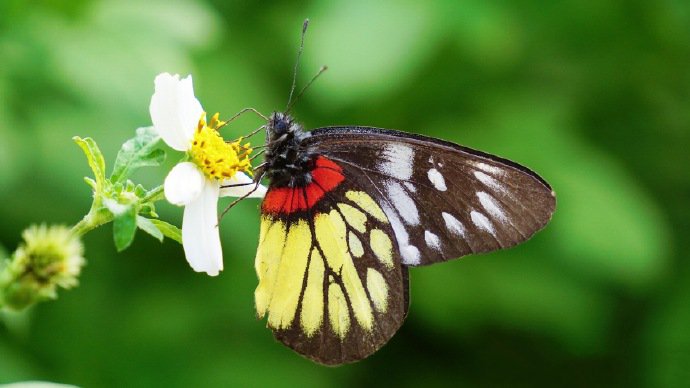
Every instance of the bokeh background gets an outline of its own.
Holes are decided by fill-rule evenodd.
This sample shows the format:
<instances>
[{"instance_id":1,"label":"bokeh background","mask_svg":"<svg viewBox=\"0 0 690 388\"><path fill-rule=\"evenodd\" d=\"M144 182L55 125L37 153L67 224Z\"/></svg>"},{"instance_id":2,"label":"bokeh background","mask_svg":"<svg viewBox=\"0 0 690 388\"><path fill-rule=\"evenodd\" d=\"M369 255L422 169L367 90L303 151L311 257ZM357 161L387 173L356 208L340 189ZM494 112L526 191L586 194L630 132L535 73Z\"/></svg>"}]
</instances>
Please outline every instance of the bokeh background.
<instances>
[{"instance_id":1,"label":"bokeh background","mask_svg":"<svg viewBox=\"0 0 690 388\"><path fill-rule=\"evenodd\" d=\"M185 262L180 246L170 240L162 244L141 233L125 253L115 253L110 224L85 236L87 265L77 288L21 314L5 314L0 325L0 382L43 380L87 386L351 386L357 384L503 386L686 386L690 380L690 205L690 1L514 1L446 0L434 1L267 1L1 0L0 9L0 243L8 252L16 249L23 227L40 222L75 224L88 209L91 192L81 179L90 172L71 136L94 136L111 166L118 147L140 126L150 125L148 106L157 72L193 73L197 95L207 110L227 116L249 105L267 113L285 108L303 18L312 18L298 82L303 85L323 63L331 67L297 104L294 112L307 128L339 124L371 125L433 135L515 160L544 175L558 193L558 207L551 225L527 243L507 251L411 270L411 309L406 323L388 345L367 360L335 369L312 364L275 341L263 322L255 320L253 259L258 233L258 201L245 201L222 221L226 270L217 279L194 273ZM163 181L166 168L141 170L138 180L150 187ZM249 115L234 123L227 136L248 132L261 124ZM161 218L180 223L181 209L160 204Z\"/></svg>"}]
</instances>

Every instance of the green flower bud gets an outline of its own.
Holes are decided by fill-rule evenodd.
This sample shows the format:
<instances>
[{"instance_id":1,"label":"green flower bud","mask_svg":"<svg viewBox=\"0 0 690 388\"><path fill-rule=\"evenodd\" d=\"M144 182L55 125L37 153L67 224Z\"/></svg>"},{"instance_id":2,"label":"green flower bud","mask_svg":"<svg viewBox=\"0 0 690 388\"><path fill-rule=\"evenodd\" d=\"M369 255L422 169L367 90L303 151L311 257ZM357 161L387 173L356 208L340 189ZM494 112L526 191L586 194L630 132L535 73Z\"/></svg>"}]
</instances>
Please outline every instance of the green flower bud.
<instances>
[{"instance_id":1,"label":"green flower bud","mask_svg":"<svg viewBox=\"0 0 690 388\"><path fill-rule=\"evenodd\" d=\"M33 225L26 229L22 234L24 241L14 253L11 259L4 267L0 275L0 305L17 310L25 308L37 302L57 297L57 287L71 288L77 285L81 268L85 263L83 256L83 246L80 240L68 227L60 226Z\"/></svg>"}]
</instances>

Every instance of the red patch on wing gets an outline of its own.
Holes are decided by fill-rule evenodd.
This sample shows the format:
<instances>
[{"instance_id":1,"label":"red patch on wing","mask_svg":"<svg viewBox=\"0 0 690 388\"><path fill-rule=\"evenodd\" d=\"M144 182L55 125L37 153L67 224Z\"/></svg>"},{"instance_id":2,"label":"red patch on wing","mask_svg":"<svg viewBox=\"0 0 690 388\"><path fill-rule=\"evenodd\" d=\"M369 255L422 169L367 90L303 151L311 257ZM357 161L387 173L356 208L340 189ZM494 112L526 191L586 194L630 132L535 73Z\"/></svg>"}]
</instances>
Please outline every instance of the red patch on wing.
<instances>
[{"instance_id":1,"label":"red patch on wing","mask_svg":"<svg viewBox=\"0 0 690 388\"><path fill-rule=\"evenodd\" d=\"M269 189L262 203L262 211L266 213L278 213L289 214L294 212L307 210L315 205L326 193L331 191L337 187L345 178L342 174L342 170L339 165L325 157L320 156L315 159L315 167L311 172L312 178L312 182L306 186L302 187L282 187Z\"/></svg>"}]
</instances>

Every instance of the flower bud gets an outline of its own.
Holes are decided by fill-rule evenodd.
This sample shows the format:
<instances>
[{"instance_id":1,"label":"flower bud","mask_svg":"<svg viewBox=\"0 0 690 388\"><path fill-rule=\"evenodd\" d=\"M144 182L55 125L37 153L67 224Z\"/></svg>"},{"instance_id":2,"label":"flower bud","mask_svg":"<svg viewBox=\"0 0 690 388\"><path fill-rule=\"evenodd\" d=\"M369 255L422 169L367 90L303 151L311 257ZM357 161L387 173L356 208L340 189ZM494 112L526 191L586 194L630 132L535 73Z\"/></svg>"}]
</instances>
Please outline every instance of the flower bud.
<instances>
[{"instance_id":1,"label":"flower bud","mask_svg":"<svg viewBox=\"0 0 690 388\"><path fill-rule=\"evenodd\" d=\"M5 265L0 274L0 305L17 310L25 308L37 302L57 297L57 287L72 288L78 284L78 277L85 262L83 255L83 246L79 238L71 232L70 228L63 226L32 225L22 233L24 241L13 254L11 260Z\"/></svg>"}]
</instances>

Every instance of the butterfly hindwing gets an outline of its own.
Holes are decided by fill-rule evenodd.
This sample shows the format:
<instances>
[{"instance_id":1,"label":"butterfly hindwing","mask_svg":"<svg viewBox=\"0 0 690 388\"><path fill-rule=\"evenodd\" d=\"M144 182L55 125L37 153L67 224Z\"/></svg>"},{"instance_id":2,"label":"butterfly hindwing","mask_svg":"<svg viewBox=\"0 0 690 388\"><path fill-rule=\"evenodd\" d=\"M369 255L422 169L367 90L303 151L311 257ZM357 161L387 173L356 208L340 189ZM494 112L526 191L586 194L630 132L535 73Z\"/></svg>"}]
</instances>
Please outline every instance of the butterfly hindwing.
<instances>
[{"instance_id":1,"label":"butterfly hindwing","mask_svg":"<svg viewBox=\"0 0 690 388\"><path fill-rule=\"evenodd\" d=\"M364 127L329 127L313 130L304 145L309 152L324 155L341 165L348 174L356 178L358 184L376 200L389 219L400 249L402 263L408 265L423 265L455 258L472 253L486 252L513 246L527 239L547 224L555 208L555 197L549 185L540 177L528 169L510 161L441 140L395 131Z\"/></svg>"},{"instance_id":2,"label":"butterfly hindwing","mask_svg":"<svg viewBox=\"0 0 690 388\"><path fill-rule=\"evenodd\" d=\"M257 252L256 266L259 282L255 295L258 317L268 316L268 325L280 341L309 358L324 364L338 364L359 360L373 353L389 340L403 322L407 309L407 270L402 264L393 230L383 211L369 194L357 186L345 170L324 158L319 160L313 174L315 178L311 185L305 187L270 189L262 206L262 218L259 248Z\"/></svg>"}]
</instances>

